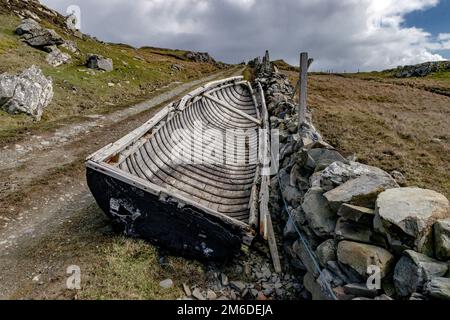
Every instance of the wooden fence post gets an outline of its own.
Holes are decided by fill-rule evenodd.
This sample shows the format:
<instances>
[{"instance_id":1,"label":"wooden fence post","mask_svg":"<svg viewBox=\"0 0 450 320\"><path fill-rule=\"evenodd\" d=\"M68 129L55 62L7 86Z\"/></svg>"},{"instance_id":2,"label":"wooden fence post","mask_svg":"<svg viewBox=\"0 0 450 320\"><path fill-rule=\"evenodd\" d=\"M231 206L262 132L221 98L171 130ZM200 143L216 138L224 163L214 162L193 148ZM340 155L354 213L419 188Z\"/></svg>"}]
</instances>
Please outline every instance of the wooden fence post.
<instances>
[{"instance_id":1,"label":"wooden fence post","mask_svg":"<svg viewBox=\"0 0 450 320\"><path fill-rule=\"evenodd\" d=\"M300 91L298 116L299 118L298 129L300 133L302 123L306 122L307 102L307 85L308 61L308 52L303 52L300 56Z\"/></svg>"}]
</instances>

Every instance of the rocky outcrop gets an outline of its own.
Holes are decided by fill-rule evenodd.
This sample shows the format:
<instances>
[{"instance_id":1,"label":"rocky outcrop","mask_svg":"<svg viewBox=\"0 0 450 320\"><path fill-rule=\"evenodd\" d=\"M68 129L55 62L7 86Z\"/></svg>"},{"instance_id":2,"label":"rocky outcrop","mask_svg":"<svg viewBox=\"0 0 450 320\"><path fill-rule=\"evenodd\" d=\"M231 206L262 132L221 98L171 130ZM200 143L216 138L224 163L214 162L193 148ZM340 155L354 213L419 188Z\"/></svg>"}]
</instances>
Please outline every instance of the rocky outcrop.
<instances>
[{"instance_id":1,"label":"rocky outcrop","mask_svg":"<svg viewBox=\"0 0 450 320\"><path fill-rule=\"evenodd\" d=\"M50 51L46 58L47 63L54 67L57 67L63 64L70 62L71 58L71 56L65 53L64 53L55 46L53 46L49 48Z\"/></svg>"},{"instance_id":2,"label":"rocky outcrop","mask_svg":"<svg viewBox=\"0 0 450 320\"><path fill-rule=\"evenodd\" d=\"M389 190L380 194L376 202L375 219L375 226L378 231L386 235L391 247L396 248L409 248L428 255L433 256L434 252L433 235L433 227L436 221L450 217L450 207L448 199L443 195L433 191L416 188L399 188Z\"/></svg>"},{"instance_id":3,"label":"rocky outcrop","mask_svg":"<svg viewBox=\"0 0 450 320\"><path fill-rule=\"evenodd\" d=\"M5 73L0 75L0 108L12 114L24 113L30 115L39 121L42 116L44 108L50 103L53 97L53 90L52 79L49 77L45 77L40 69L35 65L18 75L10 75Z\"/></svg>"},{"instance_id":4,"label":"rocky outcrop","mask_svg":"<svg viewBox=\"0 0 450 320\"><path fill-rule=\"evenodd\" d=\"M102 70L108 72L110 72L114 70L113 63L112 59L103 57L103 56L92 54L93 55L89 55L88 60L87 58L86 66L91 69Z\"/></svg>"},{"instance_id":5,"label":"rocky outcrop","mask_svg":"<svg viewBox=\"0 0 450 320\"><path fill-rule=\"evenodd\" d=\"M199 63L209 63L214 64L217 62L206 52L187 52L185 55L185 57L189 60Z\"/></svg>"},{"instance_id":6,"label":"rocky outcrop","mask_svg":"<svg viewBox=\"0 0 450 320\"><path fill-rule=\"evenodd\" d=\"M64 43L63 38L59 35L52 29L42 28L37 22L32 19L28 18L28 19L23 20L21 24L16 28L16 33L30 46L38 48L42 48L47 46L60 45Z\"/></svg>"},{"instance_id":7,"label":"rocky outcrop","mask_svg":"<svg viewBox=\"0 0 450 320\"><path fill-rule=\"evenodd\" d=\"M450 71L450 61L438 61L436 62L427 62L422 64L407 66L400 67L393 71L395 77L400 78L420 77L424 77L433 73L437 72L446 71Z\"/></svg>"},{"instance_id":8,"label":"rocky outcrop","mask_svg":"<svg viewBox=\"0 0 450 320\"><path fill-rule=\"evenodd\" d=\"M54 30L42 28L38 22L30 18L22 20L21 24L16 28L16 34L20 36L23 41L29 45L35 48L48 52L46 60L51 66L56 67L66 63L69 63L71 59L70 55L59 50L58 46L64 47L70 51L75 52L73 42L65 42L63 38L57 34Z\"/></svg>"},{"instance_id":9,"label":"rocky outcrop","mask_svg":"<svg viewBox=\"0 0 450 320\"><path fill-rule=\"evenodd\" d=\"M448 257L448 227L445 210L448 205L445 197L429 190L400 188L399 184L405 185L405 178L396 172L388 173L381 169L349 160L324 141L312 122L311 113L307 113L306 122L299 125L295 103L292 99L294 91L286 76L267 66L268 56L262 61L259 57L248 64L253 67L256 79L264 89L271 128L279 130L279 177L272 179L270 199L273 217L286 224L285 231L284 247L293 268L306 273L303 283L314 299L345 299L365 300L420 299L445 298L446 283L433 279L445 277ZM373 282L369 289L367 281L374 281L373 277L378 277L378 270L383 281ZM434 260L434 254L443 261Z\"/></svg>"}]
</instances>

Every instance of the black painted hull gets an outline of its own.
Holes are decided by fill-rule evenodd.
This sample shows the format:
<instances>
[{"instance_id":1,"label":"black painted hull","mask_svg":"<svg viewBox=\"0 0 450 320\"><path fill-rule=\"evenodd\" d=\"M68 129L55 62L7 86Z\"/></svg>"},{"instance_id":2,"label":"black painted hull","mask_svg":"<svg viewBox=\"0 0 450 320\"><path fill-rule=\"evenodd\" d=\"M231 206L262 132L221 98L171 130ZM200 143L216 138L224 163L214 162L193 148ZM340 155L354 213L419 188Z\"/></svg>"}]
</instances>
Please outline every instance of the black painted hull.
<instances>
[{"instance_id":1,"label":"black painted hull","mask_svg":"<svg viewBox=\"0 0 450 320\"><path fill-rule=\"evenodd\" d=\"M232 257L240 249L242 242L241 229L230 224L226 224L222 221L192 206L187 205L181 208L177 203L162 201L156 196L91 168L87 168L87 179L88 185L99 206L112 221L115 227L127 236L143 239L184 257L190 258L222 261Z\"/></svg>"}]
</instances>

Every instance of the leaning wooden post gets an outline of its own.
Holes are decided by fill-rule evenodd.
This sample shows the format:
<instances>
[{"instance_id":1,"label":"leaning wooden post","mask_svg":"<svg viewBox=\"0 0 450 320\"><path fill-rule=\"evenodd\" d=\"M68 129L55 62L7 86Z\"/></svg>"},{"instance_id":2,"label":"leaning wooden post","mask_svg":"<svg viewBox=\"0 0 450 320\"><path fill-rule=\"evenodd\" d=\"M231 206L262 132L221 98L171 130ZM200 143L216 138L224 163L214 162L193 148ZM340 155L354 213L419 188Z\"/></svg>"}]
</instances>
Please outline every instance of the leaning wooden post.
<instances>
[{"instance_id":1,"label":"leaning wooden post","mask_svg":"<svg viewBox=\"0 0 450 320\"><path fill-rule=\"evenodd\" d=\"M300 133L302 124L306 122L307 104L307 84L308 62L308 52L303 52L300 56L300 89L299 104L298 117L299 117L298 130Z\"/></svg>"}]
</instances>

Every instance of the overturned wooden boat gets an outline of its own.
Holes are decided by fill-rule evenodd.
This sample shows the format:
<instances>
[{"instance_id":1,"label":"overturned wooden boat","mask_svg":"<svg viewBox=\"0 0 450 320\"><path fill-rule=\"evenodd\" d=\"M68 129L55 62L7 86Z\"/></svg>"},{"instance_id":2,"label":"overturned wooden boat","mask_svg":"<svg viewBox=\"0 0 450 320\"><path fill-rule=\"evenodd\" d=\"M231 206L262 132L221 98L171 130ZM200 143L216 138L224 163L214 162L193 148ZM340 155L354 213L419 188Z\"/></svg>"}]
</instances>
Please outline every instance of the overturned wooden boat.
<instances>
[{"instance_id":1,"label":"overturned wooden boat","mask_svg":"<svg viewBox=\"0 0 450 320\"><path fill-rule=\"evenodd\" d=\"M187 95L180 100L167 106L142 126L118 141L107 146L89 157L86 164L88 185L101 209L111 218L117 228L128 236L144 239L183 256L219 260L228 258L244 244L249 246L260 228L263 234L267 233L268 177L260 172L267 166L269 137L266 130L263 135L259 129L268 129L268 122L263 93L260 86L255 90L241 77L234 77L206 84Z\"/></svg>"}]
</instances>

